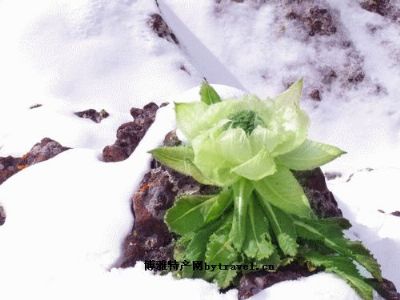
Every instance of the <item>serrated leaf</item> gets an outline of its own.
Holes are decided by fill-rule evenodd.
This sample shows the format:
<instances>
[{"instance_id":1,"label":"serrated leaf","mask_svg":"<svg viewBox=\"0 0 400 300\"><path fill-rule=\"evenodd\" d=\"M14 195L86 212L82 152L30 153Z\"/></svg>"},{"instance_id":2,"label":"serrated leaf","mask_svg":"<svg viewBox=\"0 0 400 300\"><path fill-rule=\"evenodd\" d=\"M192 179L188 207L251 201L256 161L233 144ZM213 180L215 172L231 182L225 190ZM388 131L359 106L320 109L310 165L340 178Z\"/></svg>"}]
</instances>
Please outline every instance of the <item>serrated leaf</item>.
<instances>
[{"instance_id":1,"label":"serrated leaf","mask_svg":"<svg viewBox=\"0 0 400 300\"><path fill-rule=\"evenodd\" d=\"M208 185L213 183L205 177L200 171L193 163L194 156L193 151L190 147L184 146L176 146L174 147L160 147L149 151L155 159L164 165L181 173L192 177L200 183Z\"/></svg>"},{"instance_id":2,"label":"serrated leaf","mask_svg":"<svg viewBox=\"0 0 400 300\"><path fill-rule=\"evenodd\" d=\"M271 238L269 234L269 225L267 220L260 206L254 197L250 200L248 212L246 233L246 237L243 248L243 252L245 253L248 258L252 258L259 261L266 259L272 255L275 249L271 242Z\"/></svg>"},{"instance_id":3,"label":"serrated leaf","mask_svg":"<svg viewBox=\"0 0 400 300\"><path fill-rule=\"evenodd\" d=\"M295 222L297 232L299 236L305 239L313 240L322 242L327 247L342 255L353 259L368 270L373 276L379 280L382 280L380 265L372 255L369 250L364 247L361 242L356 241L352 241L344 237L341 226L337 224L324 222L323 220L314 220L296 219Z\"/></svg>"},{"instance_id":4,"label":"serrated leaf","mask_svg":"<svg viewBox=\"0 0 400 300\"><path fill-rule=\"evenodd\" d=\"M334 273L338 275L342 278L353 287L363 300L373 300L373 289L371 285L367 283L365 279L360 275L356 267L350 258L342 256L322 255L316 252L312 251L304 255L305 259L313 265L317 267L324 267L326 271Z\"/></svg>"},{"instance_id":5,"label":"serrated leaf","mask_svg":"<svg viewBox=\"0 0 400 300\"><path fill-rule=\"evenodd\" d=\"M206 104L209 105L216 103L221 102L221 98L212 86L210 85L205 81L202 85L200 91L201 101Z\"/></svg>"},{"instance_id":6,"label":"serrated leaf","mask_svg":"<svg viewBox=\"0 0 400 300\"><path fill-rule=\"evenodd\" d=\"M231 205L232 201L231 193L229 190L225 190L216 195L183 195L177 198L173 206L166 212L165 221L170 229L172 231L181 235L184 235L197 230L204 226L206 224L220 217L227 208Z\"/></svg>"},{"instance_id":7,"label":"serrated leaf","mask_svg":"<svg viewBox=\"0 0 400 300\"><path fill-rule=\"evenodd\" d=\"M231 241L229 237L230 228L232 223L232 215L227 218L227 220L218 231L211 235L206 251L205 258L206 263L210 265L231 265L235 264L238 260L238 254L233 246ZM238 270L221 270L217 269L213 271L211 270L206 270L205 276L208 280L212 280L217 283L219 287L224 288L228 287L237 275Z\"/></svg>"},{"instance_id":8,"label":"serrated leaf","mask_svg":"<svg viewBox=\"0 0 400 300\"><path fill-rule=\"evenodd\" d=\"M237 251L241 251L242 246L246 236L247 215L248 205L251 200L252 190L253 192L253 187L249 181L242 179L233 185L234 207L234 212L231 231L230 232L229 237Z\"/></svg>"},{"instance_id":9,"label":"serrated leaf","mask_svg":"<svg viewBox=\"0 0 400 300\"><path fill-rule=\"evenodd\" d=\"M290 152L276 157L277 162L282 165L283 165L292 170L311 170L327 163L333 160L341 155L345 153L345 152L338 148L327 144L318 143L307 139L304 143Z\"/></svg>"},{"instance_id":10,"label":"serrated leaf","mask_svg":"<svg viewBox=\"0 0 400 300\"><path fill-rule=\"evenodd\" d=\"M276 173L263 179L253 183L256 190L261 196L261 197L275 206L288 213L303 217L310 218L313 214L308 200L302 188L299 184L296 179L290 171L290 170L283 166L279 166Z\"/></svg>"},{"instance_id":11,"label":"serrated leaf","mask_svg":"<svg viewBox=\"0 0 400 300\"><path fill-rule=\"evenodd\" d=\"M292 218L287 214L278 208L271 205L267 200L260 196L258 198L260 203L263 208L265 213L272 228L275 236L278 242L280 248L285 255L295 256L297 254L298 246L296 241L297 237Z\"/></svg>"},{"instance_id":12,"label":"serrated leaf","mask_svg":"<svg viewBox=\"0 0 400 300\"><path fill-rule=\"evenodd\" d=\"M176 242L174 248L174 259L179 262L182 261L186 260L190 261L190 254L187 253L187 248L189 244L193 239L195 233L191 233L186 235L179 238ZM189 278L193 277L193 269L191 268L183 268L183 269L176 272L173 274L179 278Z\"/></svg>"},{"instance_id":13,"label":"serrated leaf","mask_svg":"<svg viewBox=\"0 0 400 300\"><path fill-rule=\"evenodd\" d=\"M211 235L224 223L226 216L207 225L203 228L194 233L194 232L185 235L178 239L174 249L174 257L177 261L181 261L185 260L193 262L194 261L204 261L205 257L205 253L207 244ZM195 273L192 268L183 268L183 270L178 272L180 277L196 277L200 276L202 272L196 271Z\"/></svg>"}]
</instances>

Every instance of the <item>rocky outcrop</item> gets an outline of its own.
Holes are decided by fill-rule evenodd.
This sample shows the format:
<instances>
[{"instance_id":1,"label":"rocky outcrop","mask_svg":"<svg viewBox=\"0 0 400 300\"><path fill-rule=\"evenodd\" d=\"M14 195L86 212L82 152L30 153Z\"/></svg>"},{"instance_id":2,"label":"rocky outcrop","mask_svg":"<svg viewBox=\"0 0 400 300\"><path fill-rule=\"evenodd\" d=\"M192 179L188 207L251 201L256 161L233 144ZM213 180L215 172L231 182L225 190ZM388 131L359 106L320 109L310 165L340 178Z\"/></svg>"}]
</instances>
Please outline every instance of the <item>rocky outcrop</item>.
<instances>
[{"instance_id":1,"label":"rocky outcrop","mask_svg":"<svg viewBox=\"0 0 400 300\"><path fill-rule=\"evenodd\" d=\"M4 157L0 157L0 184L19 171L27 167L32 165L49 159L70 148L61 145L57 142L49 138L44 138L38 143L33 146L30 151L21 157L16 157L10 156Z\"/></svg>"},{"instance_id":2,"label":"rocky outcrop","mask_svg":"<svg viewBox=\"0 0 400 300\"><path fill-rule=\"evenodd\" d=\"M101 121L109 116L109 113L103 109L99 111L99 112L94 109L89 109L87 110L81 111L79 112L75 112L74 114L81 118L84 118L89 119L96 123L100 123Z\"/></svg>"},{"instance_id":3,"label":"rocky outcrop","mask_svg":"<svg viewBox=\"0 0 400 300\"><path fill-rule=\"evenodd\" d=\"M156 113L159 108L157 104L153 103L149 103L142 108L132 108L130 112L134 120L123 124L118 128L116 135L117 139L113 145L106 146L103 150L103 160L106 162L113 162L126 160L135 149L155 119Z\"/></svg>"}]
</instances>

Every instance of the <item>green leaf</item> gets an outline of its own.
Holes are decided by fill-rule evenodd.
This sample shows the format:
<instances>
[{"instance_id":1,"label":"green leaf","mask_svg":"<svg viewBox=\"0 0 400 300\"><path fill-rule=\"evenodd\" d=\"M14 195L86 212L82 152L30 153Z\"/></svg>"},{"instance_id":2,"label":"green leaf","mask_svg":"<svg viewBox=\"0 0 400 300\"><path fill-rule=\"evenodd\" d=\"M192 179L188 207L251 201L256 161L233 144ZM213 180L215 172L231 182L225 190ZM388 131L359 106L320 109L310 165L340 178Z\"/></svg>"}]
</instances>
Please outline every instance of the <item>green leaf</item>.
<instances>
[{"instance_id":1,"label":"green leaf","mask_svg":"<svg viewBox=\"0 0 400 300\"><path fill-rule=\"evenodd\" d=\"M209 185L213 183L204 176L194 164L193 162L194 156L193 151L190 147L184 146L177 146L173 147L160 147L149 151L155 159L164 165L173 169L181 173L186 175L191 176L197 181L203 184Z\"/></svg>"},{"instance_id":2,"label":"green leaf","mask_svg":"<svg viewBox=\"0 0 400 300\"><path fill-rule=\"evenodd\" d=\"M301 96L302 94L303 83L303 79L300 79L292 84L289 88L279 95L274 98L274 103L279 106L282 107L290 106L294 104L299 106Z\"/></svg>"},{"instance_id":3,"label":"green leaf","mask_svg":"<svg viewBox=\"0 0 400 300\"><path fill-rule=\"evenodd\" d=\"M189 244L193 239L194 235L194 233L190 233L179 238L176 242L174 246L174 259L179 262L184 261L184 260L191 261L191 255L187 253L187 249ZM187 267L177 271L173 274L179 278L189 278L193 277L193 273L194 273L192 268L187 268Z\"/></svg>"},{"instance_id":4,"label":"green leaf","mask_svg":"<svg viewBox=\"0 0 400 300\"><path fill-rule=\"evenodd\" d=\"M205 257L205 253L207 244L211 235L225 222L226 216L225 216L207 225L203 228L196 232L192 232L181 237L176 243L174 250L174 258L178 261L182 261L186 260L191 262L196 261L204 261ZM196 270L196 272L193 271L193 268L185 267L182 271L178 271L177 275L180 277L200 277L203 272Z\"/></svg>"},{"instance_id":5,"label":"green leaf","mask_svg":"<svg viewBox=\"0 0 400 300\"><path fill-rule=\"evenodd\" d=\"M189 140L198 134L197 127L200 125L198 121L201 117L207 110L207 104L200 102L191 102L189 103L175 103L175 111L177 126Z\"/></svg>"},{"instance_id":6,"label":"green leaf","mask_svg":"<svg viewBox=\"0 0 400 300\"><path fill-rule=\"evenodd\" d=\"M208 105L210 105L216 103L221 102L221 98L220 97L213 87L210 85L205 81L202 85L200 90L201 100L204 103Z\"/></svg>"},{"instance_id":7,"label":"green leaf","mask_svg":"<svg viewBox=\"0 0 400 300\"><path fill-rule=\"evenodd\" d=\"M261 196L262 197L258 197L260 203L263 208L266 215L270 223L277 241L280 248L285 255L295 256L297 254L298 246L296 241L297 237L292 218L287 214L278 208L273 206L265 199Z\"/></svg>"},{"instance_id":8,"label":"green leaf","mask_svg":"<svg viewBox=\"0 0 400 300\"><path fill-rule=\"evenodd\" d=\"M256 155L242 164L232 169L232 173L233 172L242 177L246 178L250 180L260 180L265 177L273 174L276 170L276 166L274 160L271 156L267 151L263 149Z\"/></svg>"},{"instance_id":9,"label":"green leaf","mask_svg":"<svg viewBox=\"0 0 400 300\"><path fill-rule=\"evenodd\" d=\"M262 197L264 199L279 208L288 213L303 217L310 218L313 214L308 200L303 190L291 172L285 167L279 166L276 173L263 179L253 183L256 190Z\"/></svg>"},{"instance_id":10,"label":"green leaf","mask_svg":"<svg viewBox=\"0 0 400 300\"><path fill-rule=\"evenodd\" d=\"M232 216L218 231L211 235L209 242L207 246L205 258L206 263L210 265L230 265L235 264L238 260L238 254L234 248L231 241L229 237L229 233L232 220ZM237 275L238 271L230 269L228 270L219 270L217 267L214 271L210 270L206 270L205 276L208 280L212 280L217 283L220 288L224 288L228 287Z\"/></svg>"},{"instance_id":11,"label":"green leaf","mask_svg":"<svg viewBox=\"0 0 400 300\"><path fill-rule=\"evenodd\" d=\"M262 208L258 203L254 197L252 197L249 204L247 221L246 234L246 238L244 243L243 250L247 257L255 259L259 261L269 258L274 252L275 248L271 242L271 238L269 234L269 225L267 219L263 213Z\"/></svg>"},{"instance_id":12,"label":"green leaf","mask_svg":"<svg viewBox=\"0 0 400 300\"><path fill-rule=\"evenodd\" d=\"M224 152L222 148L221 141L216 138L217 133L214 132L219 130L217 129L203 133L198 136L192 141L192 145L194 153L194 165L208 178L212 181L214 185L221 186L229 186L239 179L238 175L231 173L231 169L234 165L230 158L232 157L231 153L236 149L234 147L230 147L228 151ZM244 147L245 143L240 147Z\"/></svg>"},{"instance_id":13,"label":"green leaf","mask_svg":"<svg viewBox=\"0 0 400 300\"><path fill-rule=\"evenodd\" d=\"M279 143L272 152L273 156L280 155L291 151L298 147L306 140L309 126L309 120L307 115L304 111L300 109L300 100L303 83L301 79L291 86L284 92L276 97L275 97L274 101L273 114L268 126L278 137Z\"/></svg>"},{"instance_id":14,"label":"green leaf","mask_svg":"<svg viewBox=\"0 0 400 300\"><path fill-rule=\"evenodd\" d=\"M333 160L341 155L345 153L345 152L336 147L329 145L315 142L307 139L304 143L292 151L288 153L281 155L276 158L278 163L283 165L292 170L310 170L325 164Z\"/></svg>"},{"instance_id":15,"label":"green leaf","mask_svg":"<svg viewBox=\"0 0 400 300\"><path fill-rule=\"evenodd\" d=\"M183 195L177 198L173 206L166 213L165 220L170 230L181 235L184 235L197 230L206 224L220 217L227 208L231 205L232 201L231 192L226 190L217 195L209 195L205 196L201 195Z\"/></svg>"},{"instance_id":16,"label":"green leaf","mask_svg":"<svg viewBox=\"0 0 400 300\"><path fill-rule=\"evenodd\" d=\"M359 241L352 241L344 237L340 224L328 223L322 220L315 220L297 219L294 221L296 228L296 230L299 236L305 239L320 241L327 247L342 255L353 259L368 270L373 276L379 280L382 280L380 266L369 250L364 247Z\"/></svg>"},{"instance_id":17,"label":"green leaf","mask_svg":"<svg viewBox=\"0 0 400 300\"><path fill-rule=\"evenodd\" d=\"M314 251L310 251L304 255L305 259L315 267L324 267L326 271L334 273L341 277L355 289L362 299L367 300L373 300L373 289L371 285L367 283L365 279L360 275L356 267L350 258L342 256L322 255Z\"/></svg>"},{"instance_id":18,"label":"green leaf","mask_svg":"<svg viewBox=\"0 0 400 300\"><path fill-rule=\"evenodd\" d=\"M233 185L234 203L234 212L232 226L231 231L229 236L233 244L238 251L241 251L242 246L246 236L247 214L248 206L250 201L252 201L252 196L253 187L249 181L242 179L237 182Z\"/></svg>"}]
</instances>

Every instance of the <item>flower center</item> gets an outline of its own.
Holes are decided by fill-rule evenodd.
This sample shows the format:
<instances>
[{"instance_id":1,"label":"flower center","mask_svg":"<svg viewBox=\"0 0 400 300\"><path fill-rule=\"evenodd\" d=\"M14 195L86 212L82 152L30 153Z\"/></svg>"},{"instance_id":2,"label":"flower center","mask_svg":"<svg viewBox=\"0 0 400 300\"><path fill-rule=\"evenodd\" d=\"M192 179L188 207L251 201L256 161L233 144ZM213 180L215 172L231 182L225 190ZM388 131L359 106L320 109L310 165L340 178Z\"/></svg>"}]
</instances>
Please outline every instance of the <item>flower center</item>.
<instances>
[{"instance_id":1,"label":"flower center","mask_svg":"<svg viewBox=\"0 0 400 300\"><path fill-rule=\"evenodd\" d=\"M255 128L259 125L264 125L264 123L262 119L253 111L249 110L245 110L243 111L242 111L232 115L229 119L230 120L226 125L225 129L230 128L242 128L246 133L246 134L250 135Z\"/></svg>"}]
</instances>

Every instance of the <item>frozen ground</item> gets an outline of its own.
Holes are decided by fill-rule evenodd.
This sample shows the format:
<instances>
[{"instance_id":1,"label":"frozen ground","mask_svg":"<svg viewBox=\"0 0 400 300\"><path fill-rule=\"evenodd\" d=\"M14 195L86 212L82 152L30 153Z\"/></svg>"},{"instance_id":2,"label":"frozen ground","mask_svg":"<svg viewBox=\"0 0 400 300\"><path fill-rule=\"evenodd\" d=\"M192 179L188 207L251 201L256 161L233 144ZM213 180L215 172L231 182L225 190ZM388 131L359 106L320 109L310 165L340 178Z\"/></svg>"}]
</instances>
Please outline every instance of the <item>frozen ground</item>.
<instances>
[{"instance_id":1,"label":"frozen ground","mask_svg":"<svg viewBox=\"0 0 400 300\"><path fill-rule=\"evenodd\" d=\"M112 268L120 254L122 240L131 228L130 197L136 188L148 162L146 149L160 142L164 132L173 126L169 107L161 109L156 121L135 153L128 160L107 165L98 159L103 147L113 142L117 126L131 119L129 109L146 103L196 99L198 85L204 76L212 83L228 85L266 97L273 96L299 77L305 77L305 90L302 104L312 117L311 138L337 145L349 153L325 168L325 172L340 172L342 176L328 182L346 216L355 224L350 234L363 240L382 264L383 274L399 287L400 218L389 214L400 209L400 159L400 100L397 90L400 85L400 25L390 18L362 9L357 0L313 1L230 1L158 0L159 7L151 0L36 1L2 0L0 5L0 34L2 41L0 62L0 156L23 154L42 138L47 136L72 149L50 160L21 171L0 186L0 201L7 213L6 223L0 227L0 280L3 299L65 299L69 298L130 299L133 292L142 298L162 296L173 299L237 299L236 290L220 296L216 287L200 280L173 280L169 276L159 277L143 271L143 266L122 270ZM359 299L343 281L330 274L319 274L294 282L280 283L257 295L255 299L286 299L295 293L299 299ZM180 42L157 36L149 25L149 16L160 12ZM106 109L111 116L98 124L76 117L73 112L89 108ZM218 85L219 91L228 96L241 91ZM33 109L28 108L38 102L44 106Z\"/></svg>"}]
</instances>

